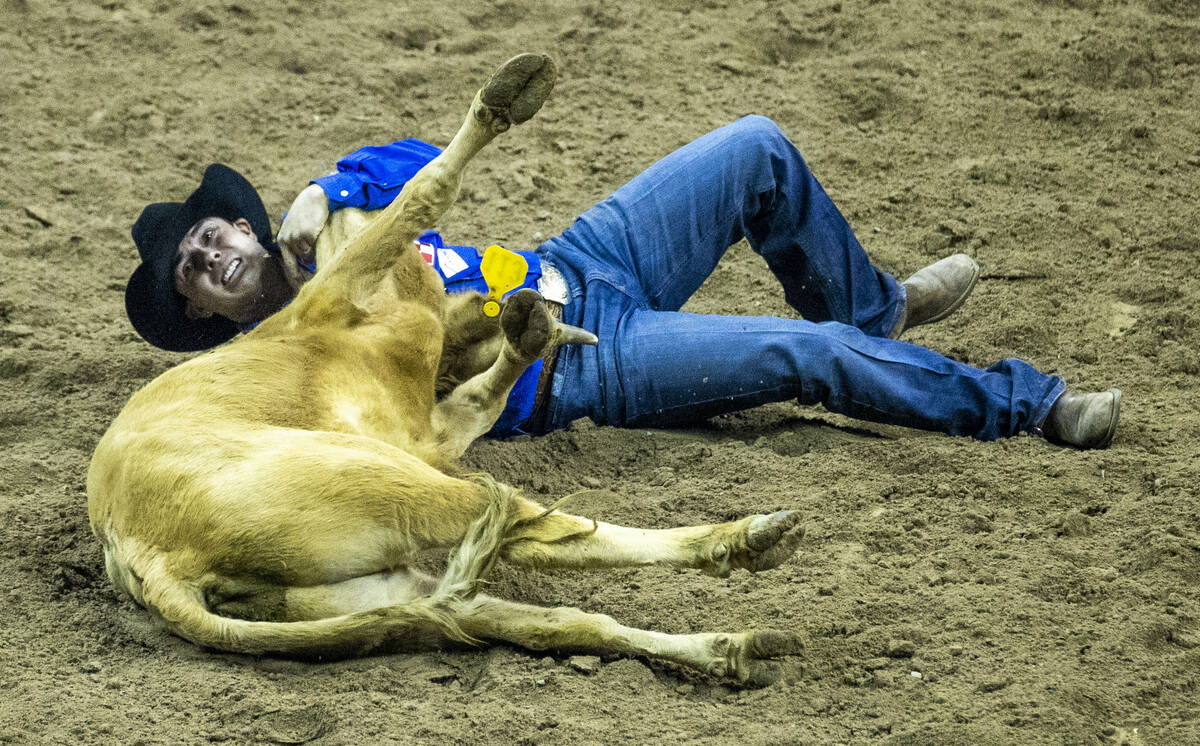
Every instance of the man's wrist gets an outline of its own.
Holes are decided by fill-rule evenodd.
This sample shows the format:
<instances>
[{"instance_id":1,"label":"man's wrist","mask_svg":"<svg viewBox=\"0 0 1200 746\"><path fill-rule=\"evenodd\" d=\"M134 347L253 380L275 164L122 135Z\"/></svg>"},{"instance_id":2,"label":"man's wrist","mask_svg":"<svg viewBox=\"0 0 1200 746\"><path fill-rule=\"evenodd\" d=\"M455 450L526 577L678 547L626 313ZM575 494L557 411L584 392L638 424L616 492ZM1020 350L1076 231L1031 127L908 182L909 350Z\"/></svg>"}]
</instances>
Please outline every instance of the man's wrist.
<instances>
[{"instance_id":1,"label":"man's wrist","mask_svg":"<svg viewBox=\"0 0 1200 746\"><path fill-rule=\"evenodd\" d=\"M328 209L329 205L329 199L324 189L318 183L312 183L308 184L297 197L314 204L319 204Z\"/></svg>"}]
</instances>

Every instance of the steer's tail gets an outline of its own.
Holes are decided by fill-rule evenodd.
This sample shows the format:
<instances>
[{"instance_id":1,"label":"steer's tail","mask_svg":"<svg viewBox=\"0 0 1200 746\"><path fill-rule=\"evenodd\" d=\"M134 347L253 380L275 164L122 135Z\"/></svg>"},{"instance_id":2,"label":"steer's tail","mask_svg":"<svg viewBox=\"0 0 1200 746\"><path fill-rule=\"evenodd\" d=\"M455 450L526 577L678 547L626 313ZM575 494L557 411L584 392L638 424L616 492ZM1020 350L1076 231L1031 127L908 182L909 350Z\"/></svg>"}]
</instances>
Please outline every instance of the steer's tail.
<instances>
[{"instance_id":1,"label":"steer's tail","mask_svg":"<svg viewBox=\"0 0 1200 746\"><path fill-rule=\"evenodd\" d=\"M510 507L515 490L485 477L479 477L491 496L484 514L472 524L463 540L451 554L446 572L432 594L395 605L317 620L293 622L267 622L239 620L214 614L207 608L201 589L173 575L160 554L146 553L133 564L141 566L126 589L142 604L161 618L172 633L205 647L246 654L282 654L308 658L344 658L365 654L417 633L433 634L465 642L477 642L459 628L456 618L458 609L475 594L480 581L494 564L514 521ZM109 574L118 579L110 561Z\"/></svg>"}]
</instances>

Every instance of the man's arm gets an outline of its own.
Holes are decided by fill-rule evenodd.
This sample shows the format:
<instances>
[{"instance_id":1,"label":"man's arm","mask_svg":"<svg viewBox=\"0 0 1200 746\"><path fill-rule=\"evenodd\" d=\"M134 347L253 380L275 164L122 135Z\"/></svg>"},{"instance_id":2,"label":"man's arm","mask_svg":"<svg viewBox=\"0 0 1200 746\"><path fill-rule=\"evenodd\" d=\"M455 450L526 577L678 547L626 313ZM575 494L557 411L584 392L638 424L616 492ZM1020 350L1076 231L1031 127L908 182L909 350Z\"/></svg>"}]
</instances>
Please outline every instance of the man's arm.
<instances>
[{"instance_id":1,"label":"man's arm","mask_svg":"<svg viewBox=\"0 0 1200 746\"><path fill-rule=\"evenodd\" d=\"M320 186L327 196L330 212L350 206L368 211L380 209L390 204L409 180L423 167L442 152L439 148L419 140L410 138L386 145L364 147L339 160L336 173L313 180L312 184Z\"/></svg>"},{"instance_id":2,"label":"man's arm","mask_svg":"<svg viewBox=\"0 0 1200 746\"><path fill-rule=\"evenodd\" d=\"M286 214L276 240L281 250L283 271L294 290L298 290L307 278L299 265L314 266L317 239L329 215L329 204L325 193L318 184L311 183L297 196Z\"/></svg>"},{"instance_id":3,"label":"man's arm","mask_svg":"<svg viewBox=\"0 0 1200 746\"><path fill-rule=\"evenodd\" d=\"M368 211L381 209L391 203L412 176L441 152L439 148L412 138L381 146L364 147L339 160L336 173L315 179L297 196L286 216L276 239L286 259L283 263L290 282L298 288L304 279L296 263L297 258L305 264L311 264L315 256L316 241L331 212L350 207Z\"/></svg>"}]
</instances>

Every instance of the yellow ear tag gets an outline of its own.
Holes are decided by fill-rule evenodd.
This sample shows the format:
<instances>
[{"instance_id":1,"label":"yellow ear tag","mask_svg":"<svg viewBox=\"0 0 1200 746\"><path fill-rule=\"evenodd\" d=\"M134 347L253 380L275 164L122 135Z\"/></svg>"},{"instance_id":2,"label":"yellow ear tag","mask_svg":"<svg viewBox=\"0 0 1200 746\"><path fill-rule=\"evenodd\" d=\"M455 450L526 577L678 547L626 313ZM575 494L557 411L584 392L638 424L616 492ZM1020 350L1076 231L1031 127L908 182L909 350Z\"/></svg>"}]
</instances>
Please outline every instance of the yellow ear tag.
<instances>
[{"instance_id":1,"label":"yellow ear tag","mask_svg":"<svg viewBox=\"0 0 1200 746\"><path fill-rule=\"evenodd\" d=\"M528 262L521 256L498 245L492 245L485 249L480 266L480 270L487 285L489 299L483 306L484 315L495 318L500 312L500 305L498 301L507 293L523 284L528 271Z\"/></svg>"}]
</instances>

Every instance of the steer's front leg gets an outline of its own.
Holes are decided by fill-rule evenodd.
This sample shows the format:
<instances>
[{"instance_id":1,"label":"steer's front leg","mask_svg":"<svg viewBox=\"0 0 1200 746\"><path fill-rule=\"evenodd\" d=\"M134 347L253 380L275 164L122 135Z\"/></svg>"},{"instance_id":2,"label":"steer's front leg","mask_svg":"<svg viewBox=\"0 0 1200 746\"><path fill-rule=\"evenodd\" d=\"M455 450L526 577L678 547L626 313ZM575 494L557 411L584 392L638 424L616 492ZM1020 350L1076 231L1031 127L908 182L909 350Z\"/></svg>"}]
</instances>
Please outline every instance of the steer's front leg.
<instances>
[{"instance_id":1,"label":"steer's front leg","mask_svg":"<svg viewBox=\"0 0 1200 746\"><path fill-rule=\"evenodd\" d=\"M376 213L344 249L321 248L322 259L332 256L316 277L308 283L285 313L296 315L307 324L306 314L322 315L329 302L322 294L349 301L355 305L366 306L370 298L416 300L433 309L442 306L441 287L411 244L421 231L435 226L456 199L466 167L475 155L498 135L532 117L547 99L554 85L557 70L552 60L545 55L523 54L510 59L496 70L476 95L461 127L443 152L426 165L406 183L397 198L388 207ZM385 296L376 295L382 280L388 278Z\"/></svg>"},{"instance_id":2,"label":"steer's front leg","mask_svg":"<svg viewBox=\"0 0 1200 746\"><path fill-rule=\"evenodd\" d=\"M442 456L450 460L458 458L474 440L488 431L502 413L513 385L528 366L544 355L547 350L567 343L596 344L596 337L587 331L558 322L552 317L540 295L535 291L523 288L506 300L500 319L504 340L494 363L486 370L461 384L435 406L433 423Z\"/></svg>"}]
</instances>

